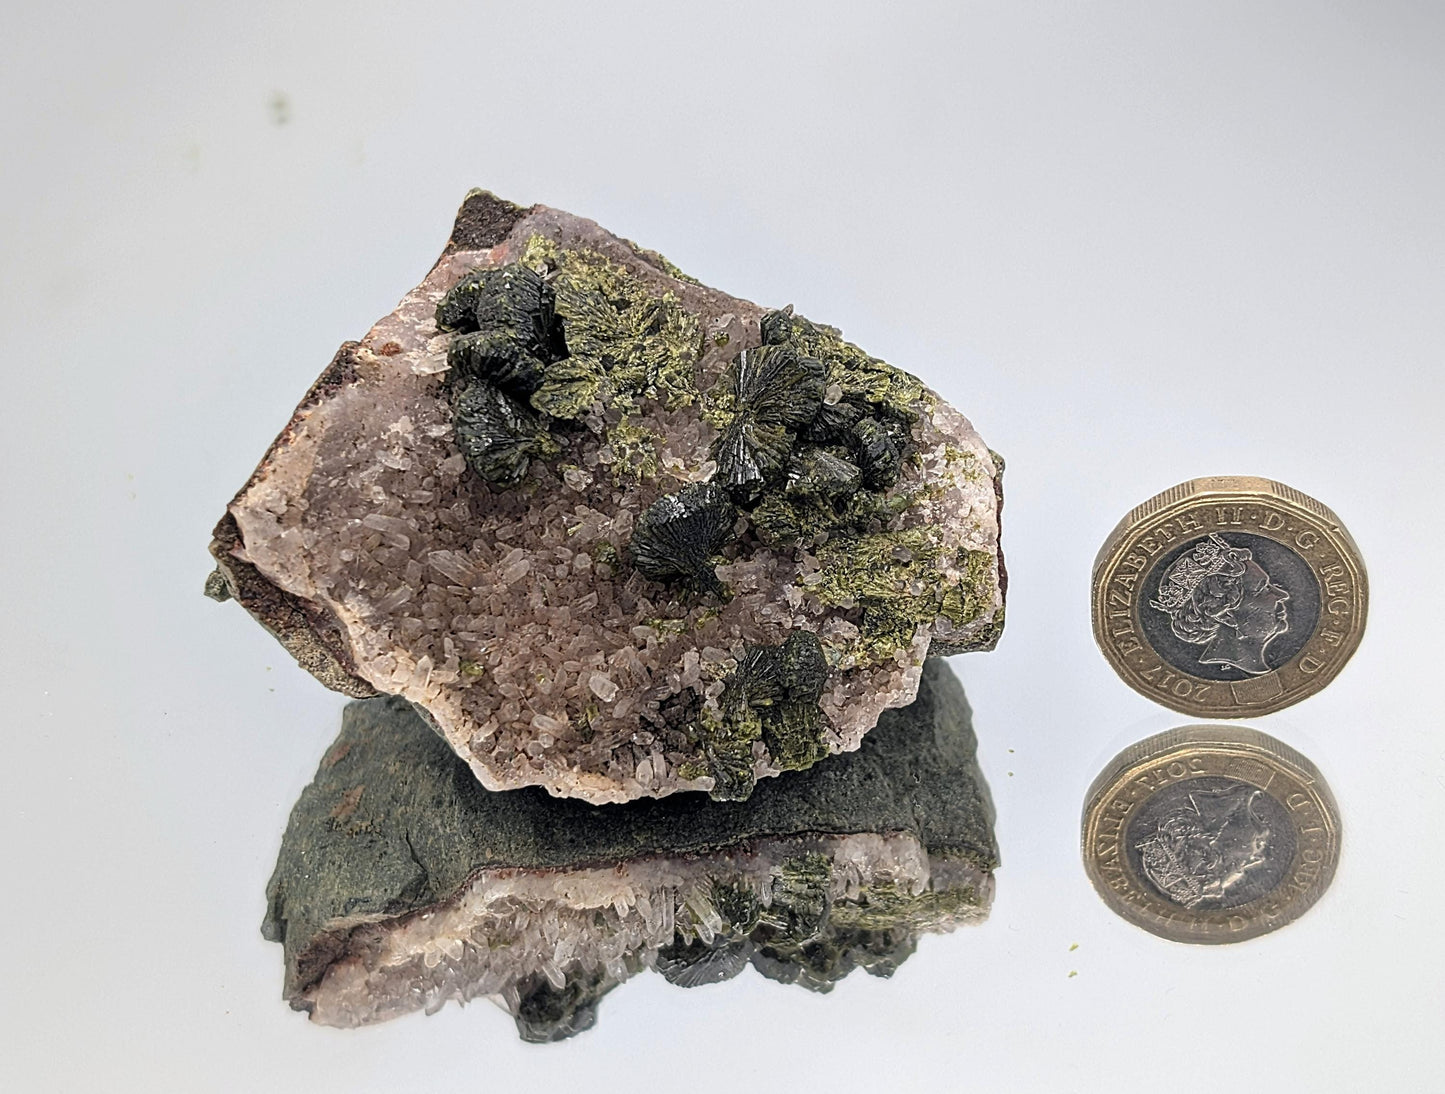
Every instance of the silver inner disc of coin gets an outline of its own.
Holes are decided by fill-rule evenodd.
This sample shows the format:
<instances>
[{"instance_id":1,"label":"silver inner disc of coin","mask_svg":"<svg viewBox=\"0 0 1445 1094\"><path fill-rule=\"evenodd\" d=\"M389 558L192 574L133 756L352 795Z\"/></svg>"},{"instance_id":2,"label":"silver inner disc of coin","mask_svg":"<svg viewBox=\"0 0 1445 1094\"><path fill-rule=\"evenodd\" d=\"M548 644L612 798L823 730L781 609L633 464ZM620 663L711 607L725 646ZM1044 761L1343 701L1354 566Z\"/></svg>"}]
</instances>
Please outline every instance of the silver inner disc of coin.
<instances>
[{"instance_id":1,"label":"silver inner disc of coin","mask_svg":"<svg viewBox=\"0 0 1445 1094\"><path fill-rule=\"evenodd\" d=\"M1204 680L1237 681L1268 673L1291 660L1313 636L1320 616L1319 585L1307 562L1287 546L1261 535L1228 531L1190 540L1162 554L1144 579L1145 600L1139 607L1141 628L1150 645L1172 668Z\"/></svg>"},{"instance_id":2,"label":"silver inner disc of coin","mask_svg":"<svg viewBox=\"0 0 1445 1094\"><path fill-rule=\"evenodd\" d=\"M1189 910L1227 909L1241 906L1272 892L1284 879L1296 851L1295 831L1283 806L1269 794L1249 784L1224 777L1210 776L1184 780L1160 790L1143 804L1128 825L1124 850L1136 875L1167 900Z\"/></svg>"}]
</instances>

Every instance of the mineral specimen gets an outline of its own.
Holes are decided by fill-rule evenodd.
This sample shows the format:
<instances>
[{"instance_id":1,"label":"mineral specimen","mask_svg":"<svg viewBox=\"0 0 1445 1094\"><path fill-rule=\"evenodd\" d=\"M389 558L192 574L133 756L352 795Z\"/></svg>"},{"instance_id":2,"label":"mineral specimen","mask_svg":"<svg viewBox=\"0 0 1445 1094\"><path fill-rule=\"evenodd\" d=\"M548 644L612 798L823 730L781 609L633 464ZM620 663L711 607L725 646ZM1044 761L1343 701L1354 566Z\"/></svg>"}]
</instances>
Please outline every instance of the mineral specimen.
<instances>
[{"instance_id":1,"label":"mineral specimen","mask_svg":"<svg viewBox=\"0 0 1445 1094\"><path fill-rule=\"evenodd\" d=\"M511 1011L525 1040L558 1040L591 1025L599 997L646 966L685 988L728 979L749 964L771 979L824 991L857 966L886 977L913 952L919 933L945 931L988 915L997 856L988 790L978 769L967 699L944 661L929 659L914 704L886 712L858 751L800 774L760 784L747 802L716 802L689 795L599 808L547 796L534 788L499 793L485 790L404 701L390 697L350 703L339 735L293 810L271 882L263 934L285 946L285 998L320 1024L353 1026L488 995ZM771 667L778 699L813 669Z\"/></svg>"},{"instance_id":2,"label":"mineral specimen","mask_svg":"<svg viewBox=\"0 0 1445 1094\"><path fill-rule=\"evenodd\" d=\"M535 786L599 804L702 788L719 797L746 797L757 780L856 747L884 709L911 701L925 655L991 648L1002 626L1005 577L998 548L1001 465L964 418L915 379L788 309L770 311L700 285L660 258L573 216L540 206L524 210L479 191L467 196L444 254L422 283L359 342L344 345L215 528L210 594L238 599L325 683L356 697L393 693L414 702L489 789ZM808 681L765 698L752 677L789 649L808 658Z\"/></svg>"}]
</instances>

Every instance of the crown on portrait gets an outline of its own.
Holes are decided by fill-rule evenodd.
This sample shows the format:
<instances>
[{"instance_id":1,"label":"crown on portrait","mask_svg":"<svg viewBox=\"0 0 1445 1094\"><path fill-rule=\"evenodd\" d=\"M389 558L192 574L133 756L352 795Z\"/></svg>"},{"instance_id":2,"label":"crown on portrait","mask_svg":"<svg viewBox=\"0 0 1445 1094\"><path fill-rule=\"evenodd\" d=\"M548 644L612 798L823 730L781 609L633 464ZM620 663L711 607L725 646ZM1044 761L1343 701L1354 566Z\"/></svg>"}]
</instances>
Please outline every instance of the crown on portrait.
<instances>
[{"instance_id":1,"label":"crown on portrait","mask_svg":"<svg viewBox=\"0 0 1445 1094\"><path fill-rule=\"evenodd\" d=\"M1215 533L1211 533L1207 539L1197 544L1189 554L1182 556L1170 566L1160 583L1158 598L1150 601L1152 607L1172 614L1189 601L1198 585L1206 578L1233 568L1237 563L1237 551Z\"/></svg>"}]
</instances>

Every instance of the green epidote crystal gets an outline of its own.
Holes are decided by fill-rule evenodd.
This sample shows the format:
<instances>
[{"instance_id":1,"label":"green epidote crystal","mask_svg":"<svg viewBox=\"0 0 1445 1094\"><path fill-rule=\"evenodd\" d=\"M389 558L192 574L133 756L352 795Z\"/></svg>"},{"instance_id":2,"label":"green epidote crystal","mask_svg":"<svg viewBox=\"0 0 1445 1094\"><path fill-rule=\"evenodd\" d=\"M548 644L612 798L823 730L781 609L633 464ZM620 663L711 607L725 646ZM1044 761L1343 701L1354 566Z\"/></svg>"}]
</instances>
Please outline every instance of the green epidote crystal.
<instances>
[{"instance_id":1,"label":"green epidote crystal","mask_svg":"<svg viewBox=\"0 0 1445 1094\"><path fill-rule=\"evenodd\" d=\"M516 1009L514 1017L521 1040L532 1043L548 1043L563 1040L591 1028L596 1023L598 1003L603 996L621 981L610 979L601 969L568 979L561 988L556 987L544 976L532 976L518 985Z\"/></svg>"},{"instance_id":2,"label":"green epidote crystal","mask_svg":"<svg viewBox=\"0 0 1445 1094\"><path fill-rule=\"evenodd\" d=\"M760 912L758 941L766 945L796 946L818 938L827 922L831 903L829 896L832 864L826 856L817 853L802 855L774 868L770 904Z\"/></svg>"},{"instance_id":3,"label":"green epidote crystal","mask_svg":"<svg viewBox=\"0 0 1445 1094\"><path fill-rule=\"evenodd\" d=\"M568 354L562 327L556 315L553 289L532 269L516 264L478 270L461 279L446 295L436 309L437 328L457 332L448 347L448 361L455 383L481 379L526 397L540 385L548 363L564 359Z\"/></svg>"},{"instance_id":4,"label":"green epidote crystal","mask_svg":"<svg viewBox=\"0 0 1445 1094\"><path fill-rule=\"evenodd\" d=\"M655 294L643 281L619 265L588 249L561 249L538 234L524 248L522 264L547 268L570 353L567 367L550 372L533 398L534 407L557 418L578 417L597 399L609 407L634 408L644 398L653 398L669 410L693 403L697 397L696 363L701 349L701 328L696 316L681 306L674 293Z\"/></svg>"},{"instance_id":5,"label":"green epidote crystal","mask_svg":"<svg viewBox=\"0 0 1445 1094\"><path fill-rule=\"evenodd\" d=\"M756 782L752 768L752 745L761 739L774 766L783 770L804 770L830 754L824 736L828 723L819 705L828 674L828 665L821 643L812 632L796 629L780 647L750 646L727 683L720 701L720 715L704 709L691 729L705 760L690 767L690 777L709 775L715 780L711 795L715 800L742 800L752 793Z\"/></svg>"},{"instance_id":6,"label":"green epidote crystal","mask_svg":"<svg viewBox=\"0 0 1445 1094\"><path fill-rule=\"evenodd\" d=\"M701 349L700 323L671 293L656 294L624 268L587 249L563 250L536 234L529 242L519 263L469 273L450 290L436 308L438 329L455 332L448 346L450 381L458 401L479 384L489 385L527 402L547 422L580 419L599 404L618 412L607 439L623 457L613 475L656 475L655 433L633 422L630 415L648 398L672 411L697 399L696 363ZM504 422L491 421L467 455L469 466L488 481L505 485L519 480L527 465L510 452L536 431L498 432L518 416L511 413ZM493 446L508 451L493 456Z\"/></svg>"},{"instance_id":7,"label":"green epidote crystal","mask_svg":"<svg viewBox=\"0 0 1445 1094\"><path fill-rule=\"evenodd\" d=\"M975 740L963 691L943 661L927 661L915 704L886 712L860 749L802 773L761 783L747 802L711 801L694 794L599 808L532 790L488 792L404 701L389 697L349 704L339 736L293 809L267 895L266 937L284 944L287 999L318 1021L353 1026L464 998L498 968L517 970L511 981L484 981L509 1006L526 1041L561 1040L593 1025L600 997L649 964L681 987L711 984L738 974L749 962L765 977L823 992L856 967L886 977L913 952L920 931L949 929L986 911L997 854L991 827L994 811L975 759ZM614 877L633 868L656 880L627 923L671 924L623 947L618 908L586 896L590 876ZM492 872L502 888L480 919L458 914L482 898ZM531 906L525 880L542 878L554 904ZM840 866L829 851L837 841L868 833ZM535 962L564 951L573 954L540 973ZM785 696L786 678L755 690ZM329 995L333 974L351 986ZM809 669L797 663L791 679L804 679ZM902 864L926 859L924 873ZM368 987L358 997L355 969Z\"/></svg>"},{"instance_id":8,"label":"green epidote crystal","mask_svg":"<svg viewBox=\"0 0 1445 1094\"><path fill-rule=\"evenodd\" d=\"M818 502L833 502L850 497L857 492L862 482L862 474L857 464L824 448L812 448L794 457L787 471L786 493Z\"/></svg>"},{"instance_id":9,"label":"green epidote crystal","mask_svg":"<svg viewBox=\"0 0 1445 1094\"><path fill-rule=\"evenodd\" d=\"M541 385L547 367L544 361L533 355L507 332L498 330L487 330L460 334L453 338L448 347L448 364L455 382L460 385L470 381L482 381L517 394L524 400Z\"/></svg>"},{"instance_id":10,"label":"green epidote crystal","mask_svg":"<svg viewBox=\"0 0 1445 1094\"><path fill-rule=\"evenodd\" d=\"M724 981L738 975L747 965L752 952L750 941L745 937L729 936L709 943L699 938L688 942L676 941L658 950L654 967L668 981L680 987L696 987Z\"/></svg>"},{"instance_id":11,"label":"green epidote crystal","mask_svg":"<svg viewBox=\"0 0 1445 1094\"><path fill-rule=\"evenodd\" d=\"M630 548L633 564L639 572L654 580L665 581L680 578L691 583L700 590L720 593L724 591L713 570L712 558L725 541L731 537L737 514L725 491L714 483L688 485L678 492L661 496L637 518Z\"/></svg>"},{"instance_id":12,"label":"green epidote crystal","mask_svg":"<svg viewBox=\"0 0 1445 1094\"><path fill-rule=\"evenodd\" d=\"M796 444L796 433L817 418L825 392L825 370L820 362L784 346L765 346L743 352L731 373L733 413L714 446L719 480L741 505L754 501L766 489L777 486L786 475L789 459Z\"/></svg>"},{"instance_id":13,"label":"green epidote crystal","mask_svg":"<svg viewBox=\"0 0 1445 1094\"><path fill-rule=\"evenodd\" d=\"M560 448L548 435L547 426L524 401L544 382L550 364L565 360L568 353L562 328L556 316L552 290L535 271L516 264L474 271L456 284L436 307L437 327L455 332L447 350L457 444L470 468L488 482L505 485L520 481L532 460L558 455Z\"/></svg>"},{"instance_id":14,"label":"green epidote crystal","mask_svg":"<svg viewBox=\"0 0 1445 1094\"><path fill-rule=\"evenodd\" d=\"M826 533L830 538L839 534L855 536L866 534L871 529L880 530L916 502L921 492L901 493L891 497L859 489L849 497L829 499L800 491L788 491L764 497L748 514L751 527L761 541L770 546L785 548L816 539L820 533Z\"/></svg>"},{"instance_id":15,"label":"green epidote crystal","mask_svg":"<svg viewBox=\"0 0 1445 1094\"><path fill-rule=\"evenodd\" d=\"M909 423L917 417L916 407L921 405L931 410L931 400L921 382L916 377L869 354L843 339L836 328L814 323L794 313L791 307L769 313L762 318L762 337L765 345L786 345L805 355L821 361L826 366L828 386L835 384L841 389L841 402L858 407L869 406L886 417L895 417Z\"/></svg>"},{"instance_id":16,"label":"green epidote crystal","mask_svg":"<svg viewBox=\"0 0 1445 1094\"><path fill-rule=\"evenodd\" d=\"M762 718L753 707L743 705L721 716L706 707L702 710L698 720L690 727L702 759L687 761L680 765L679 775L691 779L710 777L715 781L709 796L718 801L743 801L749 798L757 784L753 766L752 744L763 737Z\"/></svg>"},{"instance_id":17,"label":"green epidote crystal","mask_svg":"<svg viewBox=\"0 0 1445 1094\"><path fill-rule=\"evenodd\" d=\"M636 416L629 416L607 430L606 440L612 452L610 475L615 485L656 479L659 470L658 451L665 438L654 430L638 423Z\"/></svg>"},{"instance_id":18,"label":"green epidote crystal","mask_svg":"<svg viewBox=\"0 0 1445 1094\"><path fill-rule=\"evenodd\" d=\"M829 755L822 735L827 723L818 704L829 672L825 655L817 636L807 630L796 630L781 647L751 647L721 700L725 717L756 718L762 738L775 765L786 770L804 769Z\"/></svg>"},{"instance_id":19,"label":"green epidote crystal","mask_svg":"<svg viewBox=\"0 0 1445 1094\"><path fill-rule=\"evenodd\" d=\"M764 977L785 984L795 984L820 993L830 992L835 983L859 968L874 976L887 978L916 951L917 933L909 929L892 928L879 931L834 930L824 937L797 946L768 944L758 947L751 959L753 965Z\"/></svg>"},{"instance_id":20,"label":"green epidote crystal","mask_svg":"<svg viewBox=\"0 0 1445 1094\"><path fill-rule=\"evenodd\" d=\"M742 888L736 885L714 881L711 892L713 905L722 919L728 933L735 937L749 935L758 925L762 917L763 907L757 894L751 890Z\"/></svg>"},{"instance_id":21,"label":"green epidote crystal","mask_svg":"<svg viewBox=\"0 0 1445 1094\"><path fill-rule=\"evenodd\" d=\"M863 484L870 490L884 490L896 483L901 469L900 447L903 441L896 430L890 430L877 418L865 417L854 424L852 431L858 463L862 471Z\"/></svg>"},{"instance_id":22,"label":"green epidote crystal","mask_svg":"<svg viewBox=\"0 0 1445 1094\"><path fill-rule=\"evenodd\" d=\"M555 322L555 300L551 289L535 270L515 264L503 267L478 269L462 278L444 297L436 309L435 320L439 329L460 332L487 330L503 332L536 357L556 358L567 355L561 333Z\"/></svg>"},{"instance_id":23,"label":"green epidote crystal","mask_svg":"<svg viewBox=\"0 0 1445 1094\"><path fill-rule=\"evenodd\" d=\"M877 662L910 645L918 628L943 615L958 627L973 621L991 600L994 580L992 557L985 551L959 551L951 560L944 560L928 528L886 531L863 536L834 538L818 550L819 578L809 589L825 606L860 606L863 612L859 638L842 651L862 661ZM946 584L939 581L939 565L948 561L961 573L958 581Z\"/></svg>"},{"instance_id":24,"label":"green epidote crystal","mask_svg":"<svg viewBox=\"0 0 1445 1094\"><path fill-rule=\"evenodd\" d=\"M880 528L919 499L917 493L887 496L913 452L910 429L921 411L932 410L932 400L918 379L844 341L836 329L817 325L786 309L765 314L760 322L764 346L744 354L705 397L704 416L720 433L713 449L721 481L749 514L762 541L784 547L820 533L865 532L875 523Z\"/></svg>"},{"instance_id":25,"label":"green epidote crystal","mask_svg":"<svg viewBox=\"0 0 1445 1094\"><path fill-rule=\"evenodd\" d=\"M453 402L454 426L457 444L468 464L476 473L489 482L507 484L519 482L532 459L554 457L560 450L536 414L506 392L484 381L463 386Z\"/></svg>"}]
</instances>

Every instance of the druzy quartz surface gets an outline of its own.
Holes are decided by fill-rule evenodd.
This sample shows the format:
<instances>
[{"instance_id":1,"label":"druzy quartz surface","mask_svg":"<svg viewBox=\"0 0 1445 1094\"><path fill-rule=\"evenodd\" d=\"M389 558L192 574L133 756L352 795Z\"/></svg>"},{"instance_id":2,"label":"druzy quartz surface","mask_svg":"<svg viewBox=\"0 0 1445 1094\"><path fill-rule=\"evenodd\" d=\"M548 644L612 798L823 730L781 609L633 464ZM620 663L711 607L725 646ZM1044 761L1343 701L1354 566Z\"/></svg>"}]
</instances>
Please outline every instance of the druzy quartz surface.
<instances>
[{"instance_id":1,"label":"druzy quartz surface","mask_svg":"<svg viewBox=\"0 0 1445 1094\"><path fill-rule=\"evenodd\" d=\"M788 308L767 309L699 284L663 259L580 218L538 205L524 210L478 190L466 199L444 254L421 284L359 341L342 347L215 529L213 594L237 598L324 682L356 697L393 693L414 703L487 788L530 786L600 804L701 788L720 798L746 798L758 779L855 748L883 711L912 701L925 655L991 648L1002 626L1005 579L998 547L1001 465L963 416L915 379Z\"/></svg>"}]
</instances>

